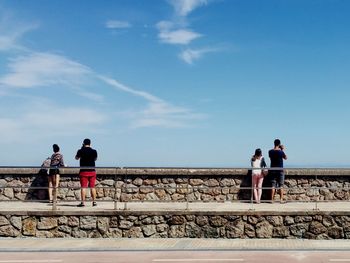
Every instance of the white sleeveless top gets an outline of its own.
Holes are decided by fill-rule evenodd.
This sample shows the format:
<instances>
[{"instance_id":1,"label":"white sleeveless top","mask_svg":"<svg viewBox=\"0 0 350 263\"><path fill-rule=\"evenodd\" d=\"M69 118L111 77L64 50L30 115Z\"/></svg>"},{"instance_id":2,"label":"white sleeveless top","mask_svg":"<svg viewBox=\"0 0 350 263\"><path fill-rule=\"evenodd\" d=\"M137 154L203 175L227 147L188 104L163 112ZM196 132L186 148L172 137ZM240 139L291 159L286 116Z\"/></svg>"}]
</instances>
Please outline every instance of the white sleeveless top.
<instances>
[{"instance_id":1,"label":"white sleeveless top","mask_svg":"<svg viewBox=\"0 0 350 263\"><path fill-rule=\"evenodd\" d=\"M251 167L254 168L261 168L261 163L263 159L262 155L260 158L261 159L256 159L255 161L251 161ZM252 169L252 175L259 175L263 172L262 171L261 169Z\"/></svg>"}]
</instances>

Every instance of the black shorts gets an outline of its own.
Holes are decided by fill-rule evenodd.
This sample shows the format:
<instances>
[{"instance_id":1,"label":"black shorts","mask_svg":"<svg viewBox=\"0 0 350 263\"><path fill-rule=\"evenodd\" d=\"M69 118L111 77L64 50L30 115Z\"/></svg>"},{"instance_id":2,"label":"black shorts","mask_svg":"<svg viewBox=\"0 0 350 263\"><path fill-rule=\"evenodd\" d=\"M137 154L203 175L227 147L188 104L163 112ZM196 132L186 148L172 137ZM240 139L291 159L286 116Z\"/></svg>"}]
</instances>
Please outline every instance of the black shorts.
<instances>
[{"instance_id":1,"label":"black shorts","mask_svg":"<svg viewBox=\"0 0 350 263\"><path fill-rule=\"evenodd\" d=\"M272 188L279 188L284 186L285 176L283 170L270 170L269 175L271 182Z\"/></svg>"},{"instance_id":2,"label":"black shorts","mask_svg":"<svg viewBox=\"0 0 350 263\"><path fill-rule=\"evenodd\" d=\"M51 176L59 174L60 172L58 168L50 168L49 171L49 176Z\"/></svg>"}]
</instances>

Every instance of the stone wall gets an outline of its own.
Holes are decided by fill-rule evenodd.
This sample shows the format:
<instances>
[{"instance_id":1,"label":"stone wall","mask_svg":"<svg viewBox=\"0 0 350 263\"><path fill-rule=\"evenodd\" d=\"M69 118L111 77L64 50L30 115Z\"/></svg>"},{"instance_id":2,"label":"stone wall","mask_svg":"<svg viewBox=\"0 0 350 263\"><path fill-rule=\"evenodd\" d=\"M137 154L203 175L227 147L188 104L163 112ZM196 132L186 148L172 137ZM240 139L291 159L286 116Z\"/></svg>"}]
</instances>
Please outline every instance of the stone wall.
<instances>
[{"instance_id":1,"label":"stone wall","mask_svg":"<svg viewBox=\"0 0 350 263\"><path fill-rule=\"evenodd\" d=\"M208 215L196 213L186 213L182 214L174 213L146 215L127 213L96 215L38 215L0 215L0 237L40 237L51 238L55 237L62 238L132 238L206 238L295 238L318 239L350 239L350 214L328 214L306 213L300 215L292 214L271 215L251 214L224 214Z\"/></svg>"},{"instance_id":2,"label":"stone wall","mask_svg":"<svg viewBox=\"0 0 350 263\"><path fill-rule=\"evenodd\" d=\"M145 200L174 201L217 201L250 200L251 196L251 179L247 174L247 169L176 169L154 168L144 168L124 169L110 168L108 169L98 169L97 196L98 200L139 201ZM304 201L319 200L350 200L350 169L344 169L287 169L285 185L287 199ZM22 169L0 168L0 200L47 200L47 176L38 173L39 169ZM57 195L60 200L78 200L80 196L78 169L68 168L62 168L60 188ZM262 187L270 187L267 177ZM266 194L264 199L268 199Z\"/></svg>"}]
</instances>

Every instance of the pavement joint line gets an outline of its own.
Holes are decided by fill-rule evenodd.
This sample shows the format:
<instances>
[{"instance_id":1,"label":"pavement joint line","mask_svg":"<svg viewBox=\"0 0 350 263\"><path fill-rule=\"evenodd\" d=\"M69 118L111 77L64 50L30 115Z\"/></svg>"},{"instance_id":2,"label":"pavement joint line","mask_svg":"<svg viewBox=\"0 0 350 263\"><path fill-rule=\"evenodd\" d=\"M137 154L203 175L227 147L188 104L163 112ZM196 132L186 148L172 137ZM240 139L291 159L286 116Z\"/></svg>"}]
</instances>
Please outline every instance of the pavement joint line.
<instances>
[{"instance_id":1,"label":"pavement joint line","mask_svg":"<svg viewBox=\"0 0 350 263\"><path fill-rule=\"evenodd\" d=\"M216 261L214 262L224 262L235 261L233 262L239 261L243 261L245 260L241 258L237 259L213 259L199 258L197 259L153 259L152 262L198 262L196 261L201 262L205 261L210 262Z\"/></svg>"}]
</instances>

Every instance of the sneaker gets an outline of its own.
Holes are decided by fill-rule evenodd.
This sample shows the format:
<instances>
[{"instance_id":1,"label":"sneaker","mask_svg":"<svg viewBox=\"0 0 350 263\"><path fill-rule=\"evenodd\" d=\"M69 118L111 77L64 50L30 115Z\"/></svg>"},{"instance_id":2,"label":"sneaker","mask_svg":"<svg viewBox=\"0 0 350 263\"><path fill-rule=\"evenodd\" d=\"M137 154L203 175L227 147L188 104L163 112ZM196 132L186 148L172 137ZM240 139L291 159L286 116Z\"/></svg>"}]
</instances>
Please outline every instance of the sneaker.
<instances>
[{"instance_id":1,"label":"sneaker","mask_svg":"<svg viewBox=\"0 0 350 263\"><path fill-rule=\"evenodd\" d=\"M77 207L85 207L85 204L81 202L78 206L77 204Z\"/></svg>"},{"instance_id":2,"label":"sneaker","mask_svg":"<svg viewBox=\"0 0 350 263\"><path fill-rule=\"evenodd\" d=\"M92 202L92 206L94 207L98 205L97 204L94 200L94 202Z\"/></svg>"}]
</instances>

